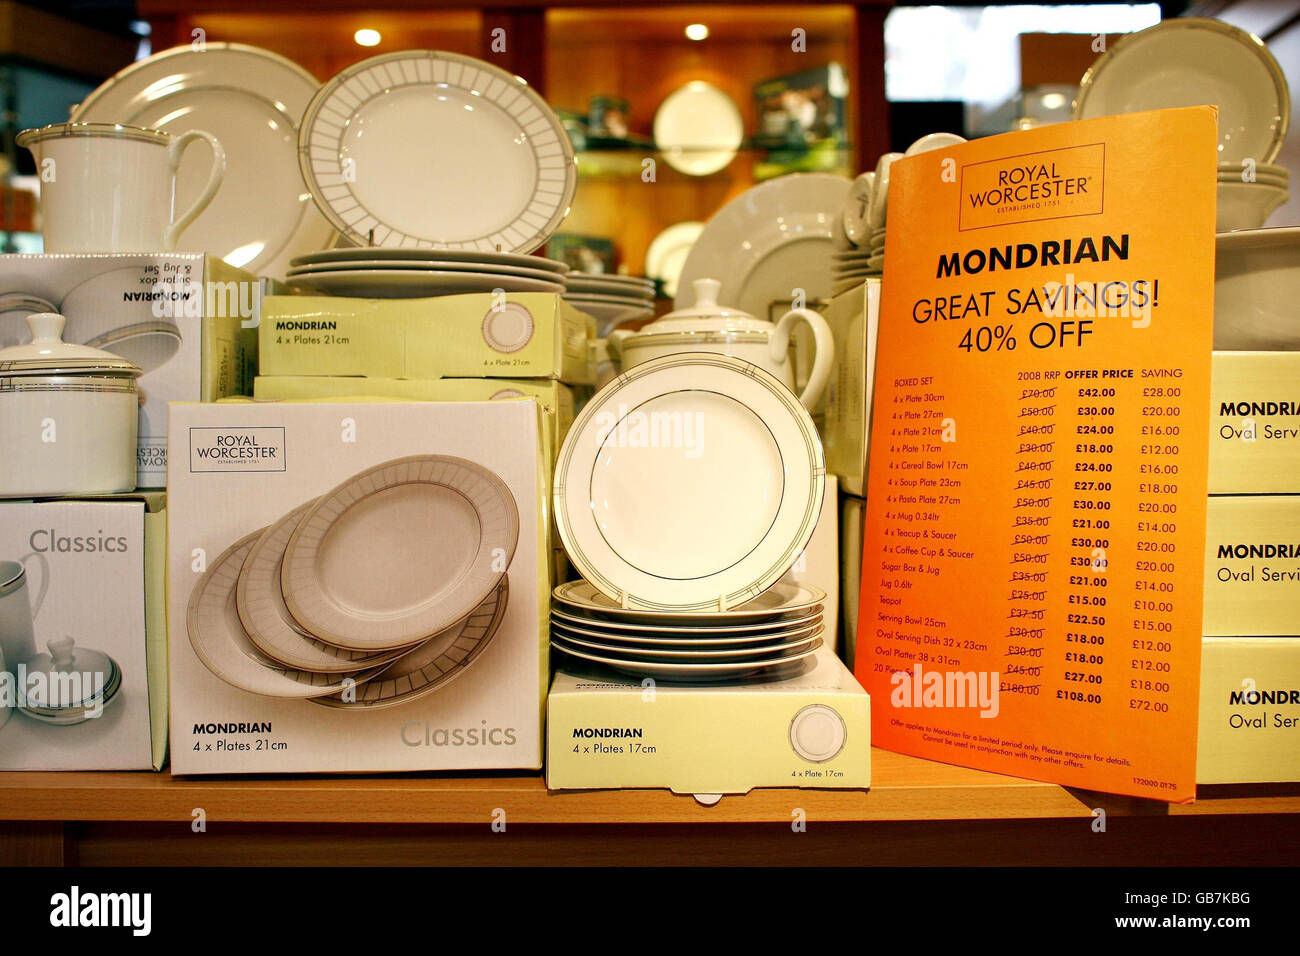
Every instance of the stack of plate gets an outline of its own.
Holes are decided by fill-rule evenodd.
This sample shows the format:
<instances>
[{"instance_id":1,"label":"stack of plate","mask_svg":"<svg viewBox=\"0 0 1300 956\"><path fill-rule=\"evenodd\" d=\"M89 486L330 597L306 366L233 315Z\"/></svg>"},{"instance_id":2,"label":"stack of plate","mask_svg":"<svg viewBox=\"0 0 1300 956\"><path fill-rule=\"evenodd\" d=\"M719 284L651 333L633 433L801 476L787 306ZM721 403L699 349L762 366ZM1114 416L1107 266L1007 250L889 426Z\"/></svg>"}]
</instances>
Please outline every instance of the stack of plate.
<instances>
[{"instance_id":1,"label":"stack of plate","mask_svg":"<svg viewBox=\"0 0 1300 956\"><path fill-rule=\"evenodd\" d=\"M506 570L515 551L519 529L518 508L507 486L494 474L467 460L440 456L412 456L377 465L236 542L211 564L193 592L187 612L188 636L199 658L214 675L246 692L285 699L307 699L336 708L363 709L393 706L426 696L463 672L489 644L501 621L509 599ZM466 507L473 511L473 532L466 529Z\"/></svg>"},{"instance_id":2,"label":"stack of plate","mask_svg":"<svg viewBox=\"0 0 1300 956\"><path fill-rule=\"evenodd\" d=\"M822 642L824 592L804 585L780 583L751 601L726 611L677 612L622 608L585 581L563 584L555 589L551 620L552 646L577 660L603 665L625 673L675 682L714 682L782 678L801 672Z\"/></svg>"},{"instance_id":3,"label":"stack of plate","mask_svg":"<svg viewBox=\"0 0 1300 956\"><path fill-rule=\"evenodd\" d=\"M964 137L949 133L932 133L919 138L903 153L887 153L881 156L874 171L865 172L856 178L840 211L832 264L835 283L832 294L838 295L861 284L868 276L880 276L883 272L891 165L899 159L963 143Z\"/></svg>"},{"instance_id":4,"label":"stack of plate","mask_svg":"<svg viewBox=\"0 0 1300 956\"><path fill-rule=\"evenodd\" d=\"M1289 171L1274 163L1284 144L1291 112L1289 89L1283 69L1259 38L1224 21L1180 16L1123 38L1098 58L1083 77L1074 106L1074 119L1210 104L1218 109L1217 232L1259 228L1288 199Z\"/></svg>"},{"instance_id":5,"label":"stack of plate","mask_svg":"<svg viewBox=\"0 0 1300 956\"><path fill-rule=\"evenodd\" d=\"M717 353L681 352L646 361L629 369L589 399L562 443L552 488L556 526L571 563L584 579L556 589L552 628L553 646L574 658L665 681L736 680L786 676L808 658L820 642L822 593L781 581L805 548L819 517L825 486L825 457L812 419L786 384L749 362Z\"/></svg>"},{"instance_id":6,"label":"stack of plate","mask_svg":"<svg viewBox=\"0 0 1300 956\"><path fill-rule=\"evenodd\" d=\"M286 283L299 290L351 297L374 298L412 298L481 292L528 292L563 293L567 267L562 262L517 253L371 247L319 251L293 258Z\"/></svg>"},{"instance_id":7,"label":"stack of plate","mask_svg":"<svg viewBox=\"0 0 1300 956\"><path fill-rule=\"evenodd\" d=\"M564 276L565 288L563 298L575 307L597 319L599 335L606 335L610 329L623 323L651 317L654 312L654 280L640 277L595 274L575 271Z\"/></svg>"}]
</instances>

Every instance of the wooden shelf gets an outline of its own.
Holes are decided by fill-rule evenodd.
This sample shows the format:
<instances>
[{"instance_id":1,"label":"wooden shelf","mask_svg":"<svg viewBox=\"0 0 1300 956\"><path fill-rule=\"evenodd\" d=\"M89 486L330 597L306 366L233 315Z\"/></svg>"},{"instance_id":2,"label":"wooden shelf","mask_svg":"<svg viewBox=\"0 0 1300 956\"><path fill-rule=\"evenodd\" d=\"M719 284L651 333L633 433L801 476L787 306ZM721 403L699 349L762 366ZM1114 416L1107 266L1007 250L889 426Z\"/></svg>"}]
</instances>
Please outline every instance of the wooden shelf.
<instances>
[{"instance_id":1,"label":"wooden shelf","mask_svg":"<svg viewBox=\"0 0 1300 956\"><path fill-rule=\"evenodd\" d=\"M0 773L0 821L74 821L189 822L200 807L209 823L411 823L484 824L502 809L512 823L594 824L789 823L795 808L804 810L809 821L932 821L1087 818L1100 806L1108 815L1149 817L1300 813L1300 785L1205 787L1196 803L1182 806L1075 790L873 750L873 788L870 792L781 789L725 797L716 806L703 806L692 798L658 790L549 792L539 774L470 777L421 775L298 777L174 777L166 773Z\"/></svg>"}]
</instances>

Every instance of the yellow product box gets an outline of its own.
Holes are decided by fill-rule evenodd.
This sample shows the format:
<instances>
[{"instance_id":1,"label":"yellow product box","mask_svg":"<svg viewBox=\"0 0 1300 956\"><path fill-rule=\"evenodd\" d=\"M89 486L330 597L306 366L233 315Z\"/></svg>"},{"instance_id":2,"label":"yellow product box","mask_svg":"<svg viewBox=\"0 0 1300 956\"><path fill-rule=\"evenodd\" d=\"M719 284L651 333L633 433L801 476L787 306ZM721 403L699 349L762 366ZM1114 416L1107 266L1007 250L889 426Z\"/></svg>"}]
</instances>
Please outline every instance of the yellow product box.
<instances>
[{"instance_id":1,"label":"yellow product box","mask_svg":"<svg viewBox=\"0 0 1300 956\"><path fill-rule=\"evenodd\" d=\"M1300 495L1210 496L1207 511L1203 632L1209 636L1267 636L1300 634ZM1157 552L1149 558L1158 563L1161 559Z\"/></svg>"},{"instance_id":2,"label":"yellow product box","mask_svg":"<svg viewBox=\"0 0 1300 956\"><path fill-rule=\"evenodd\" d=\"M1210 494L1300 493L1300 352L1244 352L1215 351L1212 358L1209 488Z\"/></svg>"},{"instance_id":3,"label":"yellow product box","mask_svg":"<svg viewBox=\"0 0 1300 956\"><path fill-rule=\"evenodd\" d=\"M553 378L572 384L591 384L596 376L589 341L595 337L595 320L567 304L560 296L547 293L478 293L427 298L401 299L368 299L322 296L272 296L265 298L259 330L260 373L275 376L363 376L414 379L459 378Z\"/></svg>"},{"instance_id":4,"label":"yellow product box","mask_svg":"<svg viewBox=\"0 0 1300 956\"><path fill-rule=\"evenodd\" d=\"M870 698L827 645L816 652L814 666L800 676L769 683L721 685L657 684L607 671L573 669L566 659L552 682L547 709L547 786L552 789L666 788L674 792L702 796L743 793L757 787L867 789L870 785Z\"/></svg>"},{"instance_id":5,"label":"yellow product box","mask_svg":"<svg viewBox=\"0 0 1300 956\"><path fill-rule=\"evenodd\" d=\"M227 396L250 395L257 370L257 326L268 283L219 259L199 253L131 254L0 254L0 295L18 293L65 315L64 341L100 348L128 359L141 367L136 486L159 489L166 483L168 404L175 401L213 401ZM0 347L30 340L22 308L0 313Z\"/></svg>"},{"instance_id":6,"label":"yellow product box","mask_svg":"<svg viewBox=\"0 0 1300 956\"><path fill-rule=\"evenodd\" d=\"M1300 782L1300 638L1207 637L1203 640L1198 741L1197 782L1204 784L1282 782Z\"/></svg>"},{"instance_id":7,"label":"yellow product box","mask_svg":"<svg viewBox=\"0 0 1300 956\"><path fill-rule=\"evenodd\" d=\"M539 405L549 433L552 455L556 453L574 418L574 390L565 384L549 379L518 380L502 379L403 379L330 376L260 376L255 380L254 395L256 399L292 401L345 398L379 398L406 401L483 401L516 398L535 398Z\"/></svg>"},{"instance_id":8,"label":"yellow product box","mask_svg":"<svg viewBox=\"0 0 1300 956\"><path fill-rule=\"evenodd\" d=\"M846 494L865 496L874 380L877 332L879 319L881 286L880 278L868 278L865 283L834 298L823 313L831 328L835 343L835 364L828 388L823 436L828 474L838 475L840 488Z\"/></svg>"},{"instance_id":9,"label":"yellow product box","mask_svg":"<svg viewBox=\"0 0 1300 956\"><path fill-rule=\"evenodd\" d=\"M159 770L167 754L168 712L166 589L167 495L159 491L94 497L6 501L0 513L0 770Z\"/></svg>"}]
</instances>

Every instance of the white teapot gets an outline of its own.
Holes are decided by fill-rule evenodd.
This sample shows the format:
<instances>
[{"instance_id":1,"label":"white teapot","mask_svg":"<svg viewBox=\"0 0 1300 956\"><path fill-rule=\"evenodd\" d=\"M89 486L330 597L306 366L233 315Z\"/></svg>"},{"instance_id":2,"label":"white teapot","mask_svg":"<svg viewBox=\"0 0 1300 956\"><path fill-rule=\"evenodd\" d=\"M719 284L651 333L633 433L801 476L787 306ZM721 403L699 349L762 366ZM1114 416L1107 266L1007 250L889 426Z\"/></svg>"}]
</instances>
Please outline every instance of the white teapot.
<instances>
[{"instance_id":1,"label":"white teapot","mask_svg":"<svg viewBox=\"0 0 1300 956\"><path fill-rule=\"evenodd\" d=\"M806 408L812 409L820 398L830 376L834 354L832 334L825 318L809 309L795 309L788 312L775 324L735 309L718 305L717 299L721 284L717 279L703 278L693 282L696 298L694 306L674 311L634 332L617 328L609 335L608 350L624 371L655 358L685 352L711 352L725 354L748 362L770 373L794 391L794 370L789 350L790 335L798 322L805 322L812 330L815 352L807 383L799 399Z\"/></svg>"}]
</instances>

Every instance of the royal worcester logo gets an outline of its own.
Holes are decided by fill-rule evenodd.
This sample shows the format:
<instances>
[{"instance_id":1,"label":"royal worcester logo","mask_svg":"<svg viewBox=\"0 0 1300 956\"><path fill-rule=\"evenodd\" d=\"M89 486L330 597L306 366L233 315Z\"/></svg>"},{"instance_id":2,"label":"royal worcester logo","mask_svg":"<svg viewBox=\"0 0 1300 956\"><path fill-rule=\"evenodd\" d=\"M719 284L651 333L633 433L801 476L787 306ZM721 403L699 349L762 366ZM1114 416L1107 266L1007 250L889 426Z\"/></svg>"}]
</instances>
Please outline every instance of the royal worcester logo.
<instances>
[{"instance_id":1,"label":"royal worcester logo","mask_svg":"<svg viewBox=\"0 0 1300 956\"><path fill-rule=\"evenodd\" d=\"M961 206L958 228L965 230L1017 223L1100 214L1104 207L1105 145L1099 143L1007 157L963 166L961 176Z\"/></svg>"}]
</instances>

